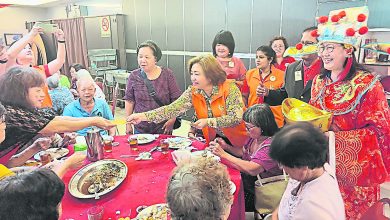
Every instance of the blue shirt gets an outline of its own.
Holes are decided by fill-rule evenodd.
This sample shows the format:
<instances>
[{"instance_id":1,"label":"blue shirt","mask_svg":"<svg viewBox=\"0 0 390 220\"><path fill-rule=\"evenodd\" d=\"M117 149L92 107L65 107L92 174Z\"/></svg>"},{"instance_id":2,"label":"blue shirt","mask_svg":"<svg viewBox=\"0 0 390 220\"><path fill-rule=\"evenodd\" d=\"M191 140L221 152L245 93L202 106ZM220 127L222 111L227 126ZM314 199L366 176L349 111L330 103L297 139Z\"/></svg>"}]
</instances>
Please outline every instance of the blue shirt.
<instances>
[{"instance_id":1,"label":"blue shirt","mask_svg":"<svg viewBox=\"0 0 390 220\"><path fill-rule=\"evenodd\" d=\"M109 106L104 99L94 98L94 107L90 114L81 107L79 99L76 100L72 102L66 106L63 112L63 116L69 116L78 118L91 117L99 116L109 120L113 120L113 116L111 110ZM77 132L79 135L86 136L87 132L92 127L88 127L78 131ZM107 132L106 131L101 134L107 134Z\"/></svg>"},{"instance_id":2,"label":"blue shirt","mask_svg":"<svg viewBox=\"0 0 390 220\"><path fill-rule=\"evenodd\" d=\"M64 87L58 86L60 87L54 88L56 89L49 90L49 94L52 101L53 107L53 108L58 115L60 115L62 114L65 107L66 106L70 103L74 101L74 97L70 91L70 90Z\"/></svg>"}]
</instances>

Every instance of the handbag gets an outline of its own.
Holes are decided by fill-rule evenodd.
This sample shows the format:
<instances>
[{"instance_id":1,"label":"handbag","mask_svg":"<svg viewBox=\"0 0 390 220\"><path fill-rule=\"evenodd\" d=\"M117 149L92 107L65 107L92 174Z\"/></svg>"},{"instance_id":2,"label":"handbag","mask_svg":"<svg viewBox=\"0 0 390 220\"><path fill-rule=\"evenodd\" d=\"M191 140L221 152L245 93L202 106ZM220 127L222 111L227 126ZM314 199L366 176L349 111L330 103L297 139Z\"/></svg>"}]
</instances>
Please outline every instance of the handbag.
<instances>
[{"instance_id":1,"label":"handbag","mask_svg":"<svg viewBox=\"0 0 390 220\"><path fill-rule=\"evenodd\" d=\"M283 174L266 178L261 178L259 174L257 175L257 179L259 179L255 181L255 207L256 211L260 214L270 214L277 208L279 204L283 194L287 186L288 180L287 175L283 169ZM263 148L270 145L264 145L257 150L256 153Z\"/></svg>"},{"instance_id":2,"label":"handbag","mask_svg":"<svg viewBox=\"0 0 390 220\"><path fill-rule=\"evenodd\" d=\"M284 170L283 171L283 175L274 176L266 178L261 178L260 175L257 175L258 180L256 180L255 185L255 207L256 211L260 214L270 214L276 209L279 204L283 194L287 186L288 178Z\"/></svg>"},{"instance_id":3,"label":"handbag","mask_svg":"<svg viewBox=\"0 0 390 220\"><path fill-rule=\"evenodd\" d=\"M385 204L390 205L390 199L388 198L383 198L378 201L365 212L361 218L361 220L386 220L390 219L388 217L390 216L385 216L384 211L385 213ZM388 209L389 211L389 208Z\"/></svg>"},{"instance_id":4,"label":"handbag","mask_svg":"<svg viewBox=\"0 0 390 220\"><path fill-rule=\"evenodd\" d=\"M155 89L154 88L150 81L147 77L145 72L141 69L141 76L143 79L149 93L149 94L160 107L165 106L161 101L156 95ZM180 127L181 125L181 120L182 120L180 116L177 116L173 128L174 129L176 129Z\"/></svg>"}]
</instances>

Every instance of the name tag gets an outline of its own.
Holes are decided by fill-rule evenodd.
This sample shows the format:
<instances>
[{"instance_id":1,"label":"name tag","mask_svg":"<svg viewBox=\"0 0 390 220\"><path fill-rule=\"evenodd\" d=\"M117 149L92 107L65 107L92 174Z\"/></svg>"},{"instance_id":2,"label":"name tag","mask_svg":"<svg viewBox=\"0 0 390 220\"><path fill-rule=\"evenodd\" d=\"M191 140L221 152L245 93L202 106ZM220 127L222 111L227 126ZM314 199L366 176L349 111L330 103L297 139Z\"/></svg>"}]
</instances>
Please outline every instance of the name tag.
<instances>
[{"instance_id":1,"label":"name tag","mask_svg":"<svg viewBox=\"0 0 390 220\"><path fill-rule=\"evenodd\" d=\"M302 79L302 75L301 71L295 71L295 81L301 81Z\"/></svg>"},{"instance_id":2,"label":"name tag","mask_svg":"<svg viewBox=\"0 0 390 220\"><path fill-rule=\"evenodd\" d=\"M229 61L228 66L231 68L233 68L235 65L233 61Z\"/></svg>"}]
</instances>

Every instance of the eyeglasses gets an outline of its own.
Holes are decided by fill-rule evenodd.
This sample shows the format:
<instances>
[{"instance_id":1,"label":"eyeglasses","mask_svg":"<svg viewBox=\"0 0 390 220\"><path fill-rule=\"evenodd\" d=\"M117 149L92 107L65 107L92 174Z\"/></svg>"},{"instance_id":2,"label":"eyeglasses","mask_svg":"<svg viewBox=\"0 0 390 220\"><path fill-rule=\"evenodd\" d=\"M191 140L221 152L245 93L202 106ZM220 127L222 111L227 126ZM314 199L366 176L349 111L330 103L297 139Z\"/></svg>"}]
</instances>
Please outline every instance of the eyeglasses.
<instances>
[{"instance_id":1,"label":"eyeglasses","mask_svg":"<svg viewBox=\"0 0 390 220\"><path fill-rule=\"evenodd\" d=\"M334 45L333 44L329 45L322 45L318 47L318 51L319 53L323 53L325 51L328 53L332 53L337 46L338 45Z\"/></svg>"},{"instance_id":2,"label":"eyeglasses","mask_svg":"<svg viewBox=\"0 0 390 220\"><path fill-rule=\"evenodd\" d=\"M309 45L313 45L317 43L310 41L301 41L302 44L306 46Z\"/></svg>"},{"instance_id":3,"label":"eyeglasses","mask_svg":"<svg viewBox=\"0 0 390 220\"><path fill-rule=\"evenodd\" d=\"M251 129L257 127L252 125L246 124L245 125L245 126L248 131L251 130Z\"/></svg>"}]
</instances>

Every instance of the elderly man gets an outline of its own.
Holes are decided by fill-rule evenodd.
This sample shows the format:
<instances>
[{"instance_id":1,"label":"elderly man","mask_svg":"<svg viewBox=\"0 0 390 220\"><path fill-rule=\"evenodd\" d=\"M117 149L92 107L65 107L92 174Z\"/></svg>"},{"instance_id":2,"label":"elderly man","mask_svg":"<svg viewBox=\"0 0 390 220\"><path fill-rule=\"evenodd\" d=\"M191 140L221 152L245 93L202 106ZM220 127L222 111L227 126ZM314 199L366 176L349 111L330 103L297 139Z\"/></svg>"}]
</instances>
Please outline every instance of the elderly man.
<instances>
[{"instance_id":1,"label":"elderly man","mask_svg":"<svg viewBox=\"0 0 390 220\"><path fill-rule=\"evenodd\" d=\"M305 102L309 101L311 97L311 88L312 82L314 77L319 74L322 66L322 61L318 57L317 53L313 53L311 54L307 54L302 56L302 60L297 61L293 63L288 66L285 72L285 84L282 88L277 90L273 90L259 91L260 93L262 92L265 97L265 100L269 99L276 100L281 103L286 97L292 98L296 98L301 100ZM301 44L305 46L313 45L318 43L318 39L312 35L312 31L316 29L316 27L311 27L306 29L302 33Z\"/></svg>"},{"instance_id":2,"label":"elderly man","mask_svg":"<svg viewBox=\"0 0 390 220\"><path fill-rule=\"evenodd\" d=\"M109 106L104 99L94 98L95 92L96 92L95 83L90 76L86 75L79 78L77 82L77 90L80 98L74 101L65 107L63 114L64 116L79 117L89 117L100 116L104 118L109 120L113 120L113 116L111 110ZM76 132L79 134L85 136L90 128L85 128ZM109 135L115 135L116 127L109 129ZM102 134L107 134L105 130Z\"/></svg>"}]
</instances>

